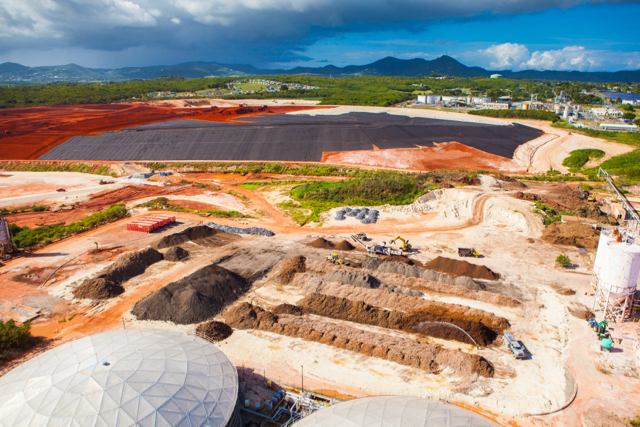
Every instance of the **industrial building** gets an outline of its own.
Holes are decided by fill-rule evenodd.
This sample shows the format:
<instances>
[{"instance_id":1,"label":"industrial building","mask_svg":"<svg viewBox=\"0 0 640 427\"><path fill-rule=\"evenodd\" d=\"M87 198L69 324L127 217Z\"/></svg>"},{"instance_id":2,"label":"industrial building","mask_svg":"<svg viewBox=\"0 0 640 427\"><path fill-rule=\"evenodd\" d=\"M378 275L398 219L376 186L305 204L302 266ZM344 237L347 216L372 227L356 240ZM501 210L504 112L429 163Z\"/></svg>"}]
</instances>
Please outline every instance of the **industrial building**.
<instances>
[{"instance_id":1,"label":"industrial building","mask_svg":"<svg viewBox=\"0 0 640 427\"><path fill-rule=\"evenodd\" d=\"M149 329L112 331L75 340L48 351L18 366L0 379L0 427L31 426L187 426L236 427L241 424L236 404L238 392L238 379L236 369L220 350L204 339L181 333Z\"/></svg>"},{"instance_id":2,"label":"industrial building","mask_svg":"<svg viewBox=\"0 0 640 427\"><path fill-rule=\"evenodd\" d=\"M408 397L377 396L352 400L339 403L320 410L295 423L293 427L385 427L392 426L431 427L449 426L484 427L493 427L498 425L481 416L451 404L438 401Z\"/></svg>"}]
</instances>

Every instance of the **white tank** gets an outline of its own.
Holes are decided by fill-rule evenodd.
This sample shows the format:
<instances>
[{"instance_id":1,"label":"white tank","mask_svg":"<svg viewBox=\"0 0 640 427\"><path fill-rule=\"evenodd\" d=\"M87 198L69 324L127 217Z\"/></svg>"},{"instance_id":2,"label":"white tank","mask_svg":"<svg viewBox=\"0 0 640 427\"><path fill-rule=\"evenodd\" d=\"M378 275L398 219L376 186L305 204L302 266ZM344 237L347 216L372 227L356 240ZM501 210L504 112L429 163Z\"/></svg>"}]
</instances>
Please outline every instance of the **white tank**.
<instances>
[{"instance_id":1,"label":"white tank","mask_svg":"<svg viewBox=\"0 0 640 427\"><path fill-rule=\"evenodd\" d=\"M437 95L428 95L427 98L427 104L434 104L440 101L441 100L441 96Z\"/></svg>"},{"instance_id":2,"label":"white tank","mask_svg":"<svg viewBox=\"0 0 640 427\"><path fill-rule=\"evenodd\" d=\"M473 97L473 103L476 104L480 104L484 103L483 98L481 97Z\"/></svg>"},{"instance_id":3,"label":"white tank","mask_svg":"<svg viewBox=\"0 0 640 427\"><path fill-rule=\"evenodd\" d=\"M566 120L569 118L569 107L566 107L564 110L563 115L563 119Z\"/></svg>"},{"instance_id":4,"label":"white tank","mask_svg":"<svg viewBox=\"0 0 640 427\"><path fill-rule=\"evenodd\" d=\"M555 104L554 107L554 111L557 115L561 114L562 110L562 106L559 104Z\"/></svg>"},{"instance_id":5,"label":"white tank","mask_svg":"<svg viewBox=\"0 0 640 427\"><path fill-rule=\"evenodd\" d=\"M427 103L427 96L425 95L418 95L417 98L417 102L420 103Z\"/></svg>"},{"instance_id":6,"label":"white tank","mask_svg":"<svg viewBox=\"0 0 640 427\"><path fill-rule=\"evenodd\" d=\"M529 110L529 103L522 103L522 110Z\"/></svg>"},{"instance_id":7,"label":"white tank","mask_svg":"<svg viewBox=\"0 0 640 427\"><path fill-rule=\"evenodd\" d=\"M442 96L442 101L445 102L451 102L456 101L460 98L457 96Z\"/></svg>"},{"instance_id":8,"label":"white tank","mask_svg":"<svg viewBox=\"0 0 640 427\"><path fill-rule=\"evenodd\" d=\"M611 236L601 233L594 268L600 280L600 285L604 290L619 294L629 294L635 292L640 271L640 246L635 244L619 243L615 242L615 236Z\"/></svg>"}]
</instances>

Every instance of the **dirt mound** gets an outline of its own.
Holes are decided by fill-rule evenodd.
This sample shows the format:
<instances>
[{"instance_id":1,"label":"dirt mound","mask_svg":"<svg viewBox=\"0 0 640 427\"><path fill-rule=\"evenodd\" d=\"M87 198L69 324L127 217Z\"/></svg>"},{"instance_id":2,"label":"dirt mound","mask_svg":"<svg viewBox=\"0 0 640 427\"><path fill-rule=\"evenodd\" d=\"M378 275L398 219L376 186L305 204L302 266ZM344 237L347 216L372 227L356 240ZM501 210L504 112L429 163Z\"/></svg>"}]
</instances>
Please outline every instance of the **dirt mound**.
<instances>
[{"instance_id":1,"label":"dirt mound","mask_svg":"<svg viewBox=\"0 0 640 427\"><path fill-rule=\"evenodd\" d=\"M576 317L580 319L588 319L595 318L595 315L591 312L589 308L583 304L573 302L569 304L568 309L569 313Z\"/></svg>"},{"instance_id":2,"label":"dirt mound","mask_svg":"<svg viewBox=\"0 0 640 427\"><path fill-rule=\"evenodd\" d=\"M163 254L154 249L150 248L146 248L139 251L123 255L118 258L115 263L103 270L97 277L85 281L79 286L73 290L74 297L81 299L92 299L96 300L112 298L124 292L124 288L120 285L133 277L143 274L148 266L163 260Z\"/></svg>"},{"instance_id":3,"label":"dirt mound","mask_svg":"<svg viewBox=\"0 0 640 427\"><path fill-rule=\"evenodd\" d=\"M306 293L319 293L353 301L360 301L390 310L396 310L406 312L423 309L443 317L447 317L479 321L499 334L511 326L507 320L492 313L462 305L445 303L438 301L427 300L423 298L399 293L392 293L379 289L368 289L332 282L327 282L316 276L307 275L307 277L297 277L292 283ZM286 314L300 314L294 311L282 311ZM294 306L289 307L299 308Z\"/></svg>"},{"instance_id":4,"label":"dirt mound","mask_svg":"<svg viewBox=\"0 0 640 427\"><path fill-rule=\"evenodd\" d=\"M216 247L225 245L240 238L239 236L231 233L227 233L223 231L214 229L207 226L196 226L187 229L180 232L165 236L158 241L155 245L156 249L161 249L179 245L186 242L191 241L202 246Z\"/></svg>"},{"instance_id":5,"label":"dirt mound","mask_svg":"<svg viewBox=\"0 0 640 427\"><path fill-rule=\"evenodd\" d=\"M289 284L293 278L296 273L304 273L306 269L305 265L306 259L304 256L300 255L295 257L287 259L284 264L277 278L280 284Z\"/></svg>"},{"instance_id":6,"label":"dirt mound","mask_svg":"<svg viewBox=\"0 0 640 427\"><path fill-rule=\"evenodd\" d=\"M221 341L227 338L233 334L233 330L230 326L225 323L217 321L213 321L200 325L196 328L196 332L206 335L209 338L215 341Z\"/></svg>"},{"instance_id":7,"label":"dirt mound","mask_svg":"<svg viewBox=\"0 0 640 427\"><path fill-rule=\"evenodd\" d=\"M471 355L457 351L446 350L429 345L419 344L409 339L370 332L330 322L287 314L277 314L269 312L245 302L236 307L232 307L225 312L225 320L233 327L239 329L256 329L303 339L370 356L388 360L396 363L434 373L439 372L446 366L462 373L470 374L474 373L487 377L493 377L495 368L485 359L476 355Z\"/></svg>"},{"instance_id":8,"label":"dirt mound","mask_svg":"<svg viewBox=\"0 0 640 427\"><path fill-rule=\"evenodd\" d=\"M442 257L438 257L424 265L426 268L440 272L445 273L454 277L464 276L477 279L492 280L498 280L500 276L484 266L475 265L465 261L461 261L449 258Z\"/></svg>"},{"instance_id":9,"label":"dirt mound","mask_svg":"<svg viewBox=\"0 0 640 427\"><path fill-rule=\"evenodd\" d=\"M391 262L366 262L362 265L374 266L377 271L403 275L408 277L421 278L438 282L442 282L447 284L454 285L463 286L471 290L480 290L485 289L484 285L480 284L465 276L457 277L450 276L431 270L421 268L417 266L395 261Z\"/></svg>"},{"instance_id":10,"label":"dirt mound","mask_svg":"<svg viewBox=\"0 0 640 427\"><path fill-rule=\"evenodd\" d=\"M177 262L189 257L189 252L179 246L173 246L169 250L165 252L164 257L165 260L173 262Z\"/></svg>"},{"instance_id":11,"label":"dirt mound","mask_svg":"<svg viewBox=\"0 0 640 427\"><path fill-rule=\"evenodd\" d=\"M238 275L214 264L212 264L197 271L154 292L136 303L131 312L140 320L150 320L171 321L178 324L191 324L201 322L211 318L218 314L229 304L235 301L249 289L250 285L247 281Z\"/></svg>"},{"instance_id":12,"label":"dirt mound","mask_svg":"<svg viewBox=\"0 0 640 427\"><path fill-rule=\"evenodd\" d=\"M479 322L440 316L425 309L417 310L406 313L393 310L387 310L358 301L353 301L346 299L316 293L312 293L297 302L297 306L302 308L305 313L391 329L401 330L412 333L419 333L429 336L466 343L473 344L466 334L457 328L432 322L444 322L453 324L466 331L477 342L482 345L486 345L494 341L498 335L492 330Z\"/></svg>"},{"instance_id":13,"label":"dirt mound","mask_svg":"<svg viewBox=\"0 0 640 427\"><path fill-rule=\"evenodd\" d=\"M253 282L260 279L270 272L275 265L286 257L286 254L274 248L269 250L263 249L246 249L220 259L214 262L222 267L239 275L248 281Z\"/></svg>"},{"instance_id":14,"label":"dirt mound","mask_svg":"<svg viewBox=\"0 0 640 427\"><path fill-rule=\"evenodd\" d=\"M368 274L354 271L334 270L322 276L324 280L337 282L370 289L375 289L380 287L381 283L378 279Z\"/></svg>"},{"instance_id":15,"label":"dirt mound","mask_svg":"<svg viewBox=\"0 0 640 427\"><path fill-rule=\"evenodd\" d=\"M350 251L355 249L355 247L345 240L335 243L327 240L323 238L319 238L315 240L306 245L314 248L325 249L330 249L344 251Z\"/></svg>"},{"instance_id":16,"label":"dirt mound","mask_svg":"<svg viewBox=\"0 0 640 427\"><path fill-rule=\"evenodd\" d=\"M541 239L549 243L563 245L581 247L592 249L598 248L599 234L598 230L589 225L571 221L563 223L557 222L551 224L543 230Z\"/></svg>"}]
</instances>

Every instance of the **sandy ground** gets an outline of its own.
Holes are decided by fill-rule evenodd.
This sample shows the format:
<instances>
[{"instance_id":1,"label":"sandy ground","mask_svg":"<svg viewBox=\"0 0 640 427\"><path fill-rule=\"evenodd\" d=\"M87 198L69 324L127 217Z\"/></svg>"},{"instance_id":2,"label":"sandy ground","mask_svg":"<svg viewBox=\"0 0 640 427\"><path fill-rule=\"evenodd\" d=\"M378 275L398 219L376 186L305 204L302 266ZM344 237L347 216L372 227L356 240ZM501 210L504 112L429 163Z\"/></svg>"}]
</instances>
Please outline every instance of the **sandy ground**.
<instances>
[{"instance_id":1,"label":"sandy ground","mask_svg":"<svg viewBox=\"0 0 640 427\"><path fill-rule=\"evenodd\" d=\"M239 100L225 99L195 98L188 98L190 99L168 100L162 100L150 102L149 104L156 105L164 105L171 106L175 108L181 108L185 107L194 108L210 108L211 106L222 107L237 107L241 105L257 106L261 106L265 105L269 106L290 105L315 106L321 101L302 100L296 99L293 100L289 99L237 99ZM192 103L203 103L203 105L189 105Z\"/></svg>"},{"instance_id":2,"label":"sandy ground","mask_svg":"<svg viewBox=\"0 0 640 427\"><path fill-rule=\"evenodd\" d=\"M53 199L64 200L72 198L83 198L93 193L104 191L106 187L99 185L99 180L113 180L113 177L79 173L53 172L5 172L0 175L0 206L15 206L35 203ZM65 188L66 192L56 192L61 188Z\"/></svg>"}]
</instances>

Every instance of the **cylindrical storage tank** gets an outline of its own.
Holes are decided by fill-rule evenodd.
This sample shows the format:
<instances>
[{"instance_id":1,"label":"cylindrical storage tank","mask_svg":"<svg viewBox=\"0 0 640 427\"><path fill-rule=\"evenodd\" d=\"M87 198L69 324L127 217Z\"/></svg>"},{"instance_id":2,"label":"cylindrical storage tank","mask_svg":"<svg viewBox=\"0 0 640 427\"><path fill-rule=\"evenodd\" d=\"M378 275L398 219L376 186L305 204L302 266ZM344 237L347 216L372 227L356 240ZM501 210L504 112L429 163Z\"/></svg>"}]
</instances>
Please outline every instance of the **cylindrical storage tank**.
<instances>
[{"instance_id":1,"label":"cylindrical storage tank","mask_svg":"<svg viewBox=\"0 0 640 427\"><path fill-rule=\"evenodd\" d=\"M483 98L481 97L473 97L473 101L471 101L475 104L480 104L484 103Z\"/></svg>"},{"instance_id":2,"label":"cylindrical storage tank","mask_svg":"<svg viewBox=\"0 0 640 427\"><path fill-rule=\"evenodd\" d=\"M640 272L640 246L633 244L619 243L612 241L607 244L611 252L611 256L609 264L602 267L600 281L602 289L618 294L629 294L635 292L637 285L638 276Z\"/></svg>"},{"instance_id":3,"label":"cylindrical storage tank","mask_svg":"<svg viewBox=\"0 0 640 427\"><path fill-rule=\"evenodd\" d=\"M555 104L554 107L554 113L558 115L560 115L562 111L562 106L558 104Z\"/></svg>"},{"instance_id":4,"label":"cylindrical storage tank","mask_svg":"<svg viewBox=\"0 0 640 427\"><path fill-rule=\"evenodd\" d=\"M600 235L599 242L595 257L593 270L597 274L600 279L604 270L605 271L611 263L611 259L612 253L611 249L608 244L613 241L615 241L615 238L606 233L608 232L602 231Z\"/></svg>"},{"instance_id":5,"label":"cylindrical storage tank","mask_svg":"<svg viewBox=\"0 0 640 427\"><path fill-rule=\"evenodd\" d=\"M437 95L428 95L427 98L427 104L433 104L438 102L441 100L441 96Z\"/></svg>"},{"instance_id":6,"label":"cylindrical storage tank","mask_svg":"<svg viewBox=\"0 0 640 427\"><path fill-rule=\"evenodd\" d=\"M522 110L529 110L529 104L527 103L522 103Z\"/></svg>"},{"instance_id":7,"label":"cylindrical storage tank","mask_svg":"<svg viewBox=\"0 0 640 427\"><path fill-rule=\"evenodd\" d=\"M564 120L567 120L569 117L569 107L566 107L564 110L563 115L564 116L562 116Z\"/></svg>"},{"instance_id":8,"label":"cylindrical storage tank","mask_svg":"<svg viewBox=\"0 0 640 427\"><path fill-rule=\"evenodd\" d=\"M427 103L427 99L426 95L418 95L417 98L417 102L420 103Z\"/></svg>"},{"instance_id":9,"label":"cylindrical storage tank","mask_svg":"<svg viewBox=\"0 0 640 427\"><path fill-rule=\"evenodd\" d=\"M460 98L457 96L442 96L442 101L445 102L451 102L456 101Z\"/></svg>"}]
</instances>

